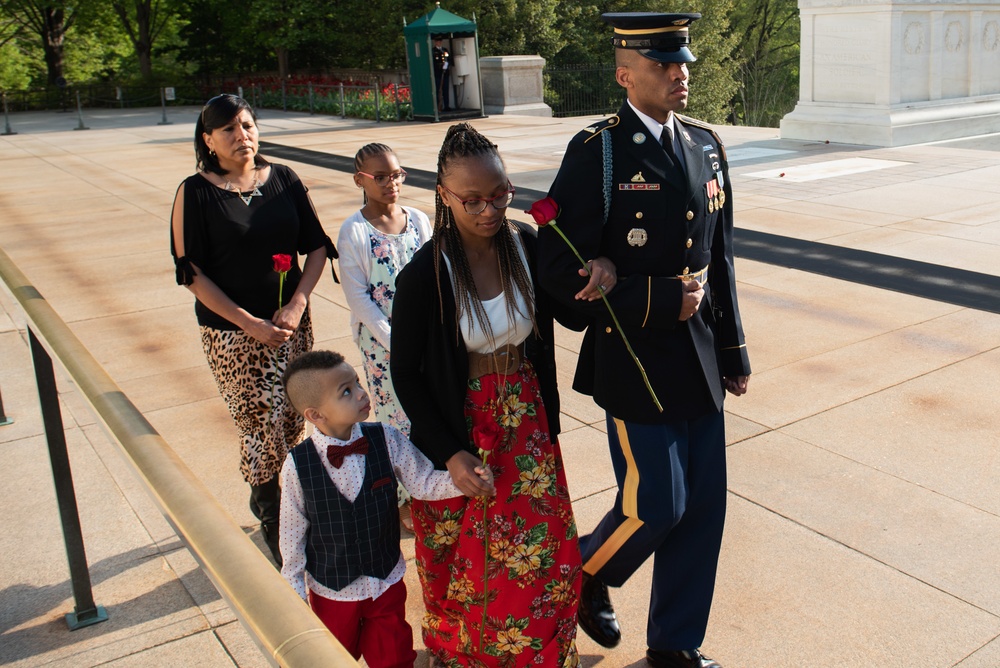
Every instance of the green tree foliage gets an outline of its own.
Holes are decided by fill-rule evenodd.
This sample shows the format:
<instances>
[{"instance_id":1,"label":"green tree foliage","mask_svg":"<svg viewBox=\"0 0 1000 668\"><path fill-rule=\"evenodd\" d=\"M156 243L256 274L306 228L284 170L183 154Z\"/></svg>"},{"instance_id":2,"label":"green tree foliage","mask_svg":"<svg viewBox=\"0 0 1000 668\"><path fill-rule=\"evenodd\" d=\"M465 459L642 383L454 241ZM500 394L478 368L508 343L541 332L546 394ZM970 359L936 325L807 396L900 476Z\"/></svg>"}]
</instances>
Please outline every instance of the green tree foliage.
<instances>
[{"instance_id":1,"label":"green tree foliage","mask_svg":"<svg viewBox=\"0 0 1000 668\"><path fill-rule=\"evenodd\" d=\"M689 66L691 74L690 99L686 114L711 123L725 123L730 121L732 109L732 100L738 89L738 66L733 56L740 39L739 34L732 30L730 20L735 4L734 0L685 0L676 6L676 11L699 11L703 17L693 24L691 30L692 50L699 60Z\"/></svg>"},{"instance_id":2,"label":"green tree foliage","mask_svg":"<svg viewBox=\"0 0 1000 668\"><path fill-rule=\"evenodd\" d=\"M60 78L72 83L126 79L137 72L133 49L110 5L103 0L79 0L71 5L46 4L27 0L0 0L0 40L9 39L0 58L0 83L11 88L22 88L53 83ZM12 35L9 26L17 26Z\"/></svg>"},{"instance_id":3,"label":"green tree foliage","mask_svg":"<svg viewBox=\"0 0 1000 668\"><path fill-rule=\"evenodd\" d=\"M64 41L76 18L78 9L75 4L51 2L43 0L0 0L0 12L5 20L16 26L21 34L30 34L40 41L44 57L49 85L54 85L64 77Z\"/></svg>"},{"instance_id":4,"label":"green tree foliage","mask_svg":"<svg viewBox=\"0 0 1000 668\"><path fill-rule=\"evenodd\" d=\"M321 47L313 50L315 56L326 59L335 69L348 69L355 68L367 71L377 71L391 69L404 69L406 65L403 32L404 18L412 20L425 13L424 2L400 2L393 0L344 0L349 7L346 11L340 9L326 17L328 36ZM315 61L314 66L321 67L323 63Z\"/></svg>"},{"instance_id":5,"label":"green tree foliage","mask_svg":"<svg viewBox=\"0 0 1000 668\"><path fill-rule=\"evenodd\" d=\"M691 74L691 90L689 106L685 113L711 123L724 123L730 117L732 100L738 88L736 77L738 68L732 57L740 38L731 30L729 18L734 9L734 0L682 0L671 5L670 12L699 12L703 16L691 27L692 51L699 60L689 66ZM601 18L602 13L634 11L664 12L663 2L656 0L607 0L603 2L588 2L574 3L573 11L564 16L564 48L554 57L553 65L589 64L596 65L611 65L614 61L614 49L611 43L612 29Z\"/></svg>"},{"instance_id":6,"label":"green tree foliage","mask_svg":"<svg viewBox=\"0 0 1000 668\"><path fill-rule=\"evenodd\" d=\"M554 0L494 0L490 2L482 2L475 0L458 0L447 5L447 10L469 19L475 17L481 55L488 56L519 54L537 54L550 61L567 42L560 29L561 13L569 3L561 3Z\"/></svg>"},{"instance_id":7,"label":"green tree foliage","mask_svg":"<svg viewBox=\"0 0 1000 668\"><path fill-rule=\"evenodd\" d=\"M119 81L131 77L136 71L132 47L112 9L106 2L94 0L82 6L71 36L66 41L66 61L67 79L72 82Z\"/></svg>"},{"instance_id":8,"label":"green tree foliage","mask_svg":"<svg viewBox=\"0 0 1000 668\"><path fill-rule=\"evenodd\" d=\"M4 42L0 49L0 90L21 90L29 87L33 77L33 65L37 65L38 59L34 59L23 51L21 43L16 37Z\"/></svg>"},{"instance_id":9,"label":"green tree foliage","mask_svg":"<svg viewBox=\"0 0 1000 668\"><path fill-rule=\"evenodd\" d=\"M245 0L240 4L203 0L77 0L73 4L42 0L0 0L1 82L19 83L43 70L49 83L71 71L73 79L156 79L196 71L206 79L227 75L280 71L280 75L351 69L374 72L406 67L403 25L435 9L431 0ZM601 13L629 11L698 11L704 16L692 26L692 49L699 61L690 65L692 86L688 114L707 121L773 125L794 105L797 90L798 26L796 0L675 0L668 8L659 0L445 0L443 9L477 21L481 55L540 54L552 68L564 65L612 65L611 28L601 20ZM617 93L612 87L601 94L612 101ZM588 86L601 87L596 79Z\"/></svg>"},{"instance_id":10,"label":"green tree foliage","mask_svg":"<svg viewBox=\"0 0 1000 668\"><path fill-rule=\"evenodd\" d=\"M256 30L257 44L275 53L280 77L285 78L290 73L291 55L298 50L314 41L318 35L325 34L330 17L335 11L339 14L345 13L347 3L331 3L325 0L300 0L290 3L285 0L252 0L253 11L248 15Z\"/></svg>"},{"instance_id":11,"label":"green tree foliage","mask_svg":"<svg viewBox=\"0 0 1000 668\"><path fill-rule=\"evenodd\" d=\"M118 19L121 27L132 45L137 59L141 77L149 82L153 77L153 67L154 45L178 33L178 9L171 0L111 0L110 5Z\"/></svg>"},{"instance_id":12,"label":"green tree foliage","mask_svg":"<svg viewBox=\"0 0 1000 668\"><path fill-rule=\"evenodd\" d=\"M31 73L32 61L31 55L27 53L30 41L26 39L21 24L12 17L5 14L0 14L0 90L16 90L26 88L30 85L32 77Z\"/></svg>"},{"instance_id":13,"label":"green tree foliage","mask_svg":"<svg viewBox=\"0 0 1000 668\"><path fill-rule=\"evenodd\" d=\"M268 71L276 68L276 60L274 54L256 43L257 26L246 19L245 11L237 11L233 5L212 0L184 0L178 10L182 26L179 31L179 37L182 44L178 58L195 66L197 73L207 78L213 74L228 74L249 71Z\"/></svg>"},{"instance_id":14,"label":"green tree foliage","mask_svg":"<svg viewBox=\"0 0 1000 668\"><path fill-rule=\"evenodd\" d=\"M800 24L796 0L748 0L739 5L733 19L742 37L738 48L739 78L740 83L735 106L735 122L755 126L776 127L782 117L793 109L798 97L798 80Z\"/></svg>"}]
</instances>

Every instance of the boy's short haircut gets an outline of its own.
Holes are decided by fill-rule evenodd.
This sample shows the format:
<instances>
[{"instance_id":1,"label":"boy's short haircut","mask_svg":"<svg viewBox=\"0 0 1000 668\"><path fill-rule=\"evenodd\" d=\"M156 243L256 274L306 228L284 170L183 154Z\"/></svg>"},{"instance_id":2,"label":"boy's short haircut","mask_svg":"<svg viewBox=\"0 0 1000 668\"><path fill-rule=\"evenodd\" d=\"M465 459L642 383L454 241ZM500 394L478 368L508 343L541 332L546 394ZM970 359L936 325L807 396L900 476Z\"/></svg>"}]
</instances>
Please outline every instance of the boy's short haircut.
<instances>
[{"instance_id":1,"label":"boy's short haircut","mask_svg":"<svg viewBox=\"0 0 1000 668\"><path fill-rule=\"evenodd\" d=\"M334 368L344 363L345 359L342 354L332 351L321 350L308 352L292 360L287 366L282 378L282 383L289 401L295 410L302 414L308 403L316 403L315 397L309 397L307 388L296 382L292 382L294 377L305 372L326 370Z\"/></svg>"}]
</instances>

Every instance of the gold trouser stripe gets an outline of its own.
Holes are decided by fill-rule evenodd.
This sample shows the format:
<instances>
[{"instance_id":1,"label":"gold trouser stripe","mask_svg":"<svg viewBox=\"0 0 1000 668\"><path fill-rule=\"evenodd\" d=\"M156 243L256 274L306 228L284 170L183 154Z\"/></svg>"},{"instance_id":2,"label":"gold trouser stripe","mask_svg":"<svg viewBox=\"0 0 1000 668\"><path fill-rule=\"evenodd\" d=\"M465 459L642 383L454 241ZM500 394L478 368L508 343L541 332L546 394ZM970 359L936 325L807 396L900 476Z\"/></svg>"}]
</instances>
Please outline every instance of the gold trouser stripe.
<instances>
[{"instance_id":1,"label":"gold trouser stripe","mask_svg":"<svg viewBox=\"0 0 1000 668\"><path fill-rule=\"evenodd\" d=\"M647 278L648 282L647 291L647 308L644 320L642 326L643 329L646 325L650 311L651 305L651 276Z\"/></svg>"},{"instance_id":2,"label":"gold trouser stripe","mask_svg":"<svg viewBox=\"0 0 1000 668\"><path fill-rule=\"evenodd\" d=\"M651 34L682 31L687 31L689 28L688 24L683 26L671 26L654 29L642 28L644 29L631 29L615 28L613 33L622 35Z\"/></svg>"},{"instance_id":3,"label":"gold trouser stripe","mask_svg":"<svg viewBox=\"0 0 1000 668\"><path fill-rule=\"evenodd\" d=\"M589 575L595 575L607 562L644 523L639 519L629 517L620 525L612 535L594 554L583 566L583 570Z\"/></svg>"},{"instance_id":4,"label":"gold trouser stripe","mask_svg":"<svg viewBox=\"0 0 1000 668\"><path fill-rule=\"evenodd\" d=\"M631 448L625 424L623 420L615 418L614 421L620 446L626 461L626 472L622 497L622 511L627 518L600 547L584 565L584 571L591 575L597 573L624 544L637 531L643 526L644 522L638 518L638 511L637 493L640 479Z\"/></svg>"}]
</instances>

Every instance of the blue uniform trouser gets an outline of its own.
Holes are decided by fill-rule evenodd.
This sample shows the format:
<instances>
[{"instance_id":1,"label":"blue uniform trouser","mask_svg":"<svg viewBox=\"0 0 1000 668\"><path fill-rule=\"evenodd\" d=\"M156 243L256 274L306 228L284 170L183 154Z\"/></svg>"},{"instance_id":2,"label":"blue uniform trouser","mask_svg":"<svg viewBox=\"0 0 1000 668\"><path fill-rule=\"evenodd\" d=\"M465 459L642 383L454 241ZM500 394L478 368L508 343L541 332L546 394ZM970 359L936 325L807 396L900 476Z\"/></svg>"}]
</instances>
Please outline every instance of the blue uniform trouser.
<instances>
[{"instance_id":1,"label":"blue uniform trouser","mask_svg":"<svg viewBox=\"0 0 1000 668\"><path fill-rule=\"evenodd\" d=\"M610 586L619 587L653 554L654 560L647 634L648 647L661 650L693 649L702 645L710 610L723 531L727 495L724 418L721 412L694 419L659 425L635 424L607 416L610 452L619 490L614 506L591 534L580 539L585 571Z\"/></svg>"}]
</instances>

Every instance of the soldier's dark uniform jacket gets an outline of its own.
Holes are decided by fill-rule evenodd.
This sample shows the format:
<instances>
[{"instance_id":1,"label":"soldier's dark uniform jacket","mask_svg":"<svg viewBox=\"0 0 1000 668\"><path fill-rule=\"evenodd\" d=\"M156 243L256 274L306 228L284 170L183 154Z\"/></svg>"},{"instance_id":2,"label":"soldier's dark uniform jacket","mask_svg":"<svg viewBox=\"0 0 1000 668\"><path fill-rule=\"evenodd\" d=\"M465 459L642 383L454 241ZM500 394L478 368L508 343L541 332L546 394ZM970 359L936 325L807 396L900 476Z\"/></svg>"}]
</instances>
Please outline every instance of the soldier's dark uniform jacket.
<instances>
[{"instance_id":1,"label":"soldier's dark uniform jacket","mask_svg":"<svg viewBox=\"0 0 1000 668\"><path fill-rule=\"evenodd\" d=\"M617 419L648 424L690 419L721 410L725 393L722 378L751 374L737 302L732 249L733 223L732 195L724 147L715 133L700 121L677 115L686 175L671 166L662 147L626 102L617 115L582 130L569 144L561 167L549 193L561 209L556 222L586 260L604 255L616 263L619 281L608 297L636 355L642 363L665 411L659 413L603 301L585 302L572 298L587 282L576 273L581 263L553 229L540 229L540 283L558 299L586 312L592 319L581 348L573 389L590 395ZM699 311L687 321L679 321L683 276L708 281Z\"/></svg>"}]
</instances>

